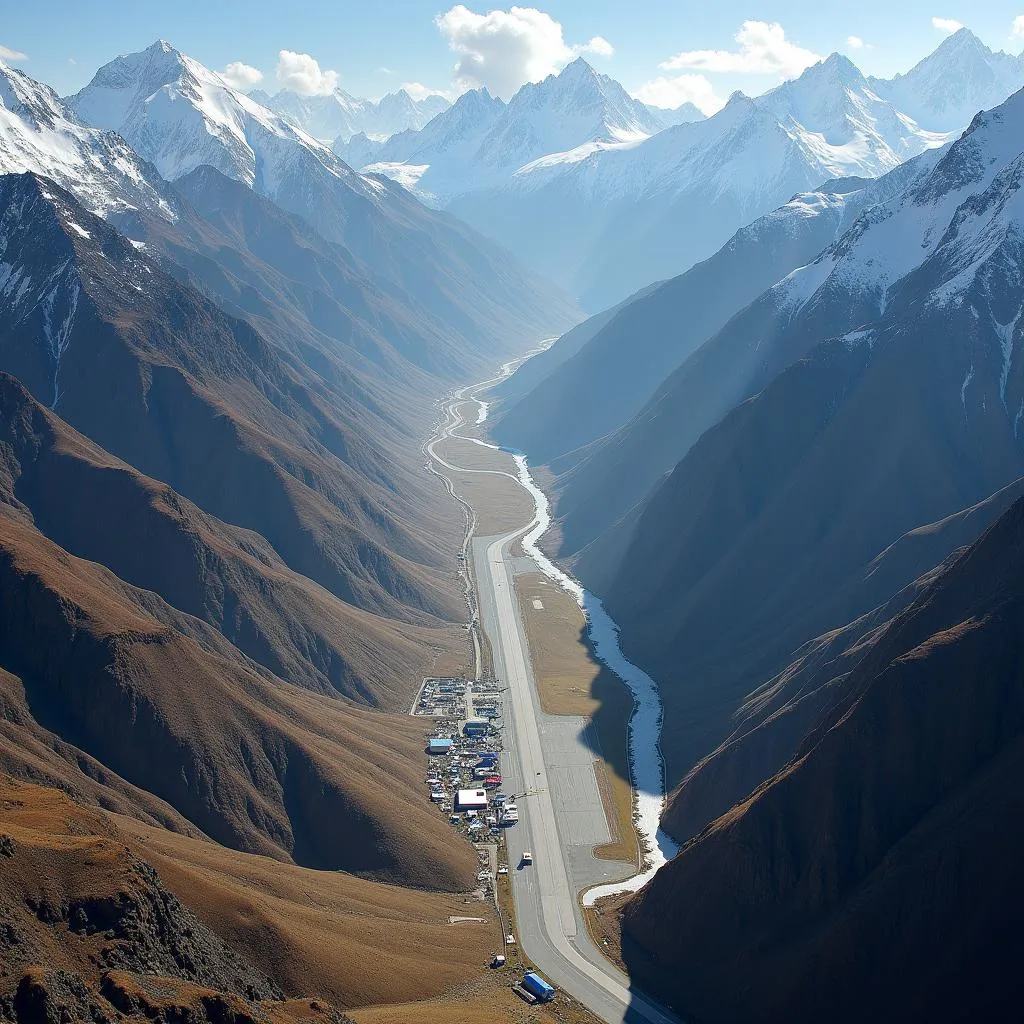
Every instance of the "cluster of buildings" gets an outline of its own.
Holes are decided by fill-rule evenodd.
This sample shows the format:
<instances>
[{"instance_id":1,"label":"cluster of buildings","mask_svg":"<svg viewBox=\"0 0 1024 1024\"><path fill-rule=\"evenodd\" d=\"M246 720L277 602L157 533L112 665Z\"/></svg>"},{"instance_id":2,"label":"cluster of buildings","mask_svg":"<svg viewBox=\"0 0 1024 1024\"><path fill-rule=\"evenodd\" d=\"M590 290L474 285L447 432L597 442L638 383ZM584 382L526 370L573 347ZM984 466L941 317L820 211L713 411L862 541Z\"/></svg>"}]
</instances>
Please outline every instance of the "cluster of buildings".
<instances>
[{"instance_id":1,"label":"cluster of buildings","mask_svg":"<svg viewBox=\"0 0 1024 1024\"><path fill-rule=\"evenodd\" d=\"M426 750L429 765L426 782L430 788L430 799L448 814L452 826L473 840L488 838L499 842L503 830L519 823L519 813L514 797L502 791L503 780L500 762L501 743L500 722L502 705L501 688L496 680L470 681L447 679L425 679L414 708L414 714L433 715L438 731L427 737ZM554 999L555 989L536 972L528 972L512 988L527 1003L546 1002ZM491 966L503 967L507 961L505 955L496 955ZM532 863L532 854L523 855L523 864ZM514 943L513 935L507 935L506 944ZM497 870L507 873L507 864ZM477 876L490 878L489 871Z\"/></svg>"},{"instance_id":2,"label":"cluster of buildings","mask_svg":"<svg viewBox=\"0 0 1024 1024\"><path fill-rule=\"evenodd\" d=\"M500 732L492 718L483 714L463 719L457 731L441 731L427 738L426 750L430 763L427 780L430 790L430 799L448 812L452 825L475 839L485 835L500 836L502 828L518 823L518 808L508 795L500 791L503 781L500 764ZM500 698L486 695L485 706L500 706ZM491 682L488 686L497 692L497 684ZM475 711L477 698L474 693L472 706Z\"/></svg>"},{"instance_id":3,"label":"cluster of buildings","mask_svg":"<svg viewBox=\"0 0 1024 1024\"><path fill-rule=\"evenodd\" d=\"M412 710L413 715L458 721L464 719L467 713L467 693L470 687L469 681L460 677L426 677L423 681Z\"/></svg>"}]
</instances>

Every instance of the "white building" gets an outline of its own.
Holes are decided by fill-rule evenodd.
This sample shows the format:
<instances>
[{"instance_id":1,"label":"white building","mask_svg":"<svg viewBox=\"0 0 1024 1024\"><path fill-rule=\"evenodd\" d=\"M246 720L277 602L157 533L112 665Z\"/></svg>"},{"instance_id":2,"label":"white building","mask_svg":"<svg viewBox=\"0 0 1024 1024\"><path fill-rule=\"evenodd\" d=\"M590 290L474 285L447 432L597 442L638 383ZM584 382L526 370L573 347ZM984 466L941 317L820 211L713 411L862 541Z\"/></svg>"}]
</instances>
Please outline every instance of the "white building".
<instances>
[{"instance_id":1,"label":"white building","mask_svg":"<svg viewBox=\"0 0 1024 1024\"><path fill-rule=\"evenodd\" d=\"M456 809L463 811L470 810L484 810L488 805L488 798L485 789L464 789L457 792L456 803Z\"/></svg>"}]
</instances>

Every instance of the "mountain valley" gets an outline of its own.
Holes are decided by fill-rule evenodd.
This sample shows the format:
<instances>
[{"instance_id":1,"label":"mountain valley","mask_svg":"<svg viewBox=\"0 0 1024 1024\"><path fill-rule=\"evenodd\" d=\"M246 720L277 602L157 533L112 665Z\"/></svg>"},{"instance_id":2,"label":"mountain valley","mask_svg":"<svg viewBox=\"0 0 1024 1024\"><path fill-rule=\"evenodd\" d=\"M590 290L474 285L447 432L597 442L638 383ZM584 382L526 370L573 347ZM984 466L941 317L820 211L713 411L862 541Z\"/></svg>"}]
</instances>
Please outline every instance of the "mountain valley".
<instances>
[{"instance_id":1,"label":"mountain valley","mask_svg":"<svg viewBox=\"0 0 1024 1024\"><path fill-rule=\"evenodd\" d=\"M346 65L279 48L276 73L224 56L213 18L202 46L182 13L160 19L192 52L130 32L131 52L48 77L53 61L0 44L0 1021L381 1024L537 1024L1014 1019L1024 896L1019 883L1024 531L1024 58L993 49L956 21L932 19L944 41L899 75L877 39L849 35L845 49L822 58L769 22L746 21L732 49L688 49L658 65L669 74L631 90L593 66L626 69L613 44L530 8L479 14L460 4L432 21L455 64L449 89L380 52ZM764 91L700 92L744 74Z\"/></svg>"}]
</instances>

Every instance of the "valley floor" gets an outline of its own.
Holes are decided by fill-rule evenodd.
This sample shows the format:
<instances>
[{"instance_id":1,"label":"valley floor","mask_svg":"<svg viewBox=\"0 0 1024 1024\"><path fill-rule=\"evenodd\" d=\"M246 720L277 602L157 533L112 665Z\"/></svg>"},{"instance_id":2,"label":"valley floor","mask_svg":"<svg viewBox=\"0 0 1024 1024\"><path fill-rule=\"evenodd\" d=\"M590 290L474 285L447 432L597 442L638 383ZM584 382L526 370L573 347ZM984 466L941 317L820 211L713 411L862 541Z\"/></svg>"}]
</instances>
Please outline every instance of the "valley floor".
<instances>
[{"instance_id":1,"label":"valley floor","mask_svg":"<svg viewBox=\"0 0 1024 1024\"><path fill-rule=\"evenodd\" d=\"M542 577L534 560L521 554L519 539L533 521L533 505L520 511L515 463L510 456L465 439L474 433L476 402L453 401L447 410L448 421L428 450L468 511L473 539L468 552L487 661L496 678L507 687L503 728L505 789L517 795L521 824L505 831L519 945L557 987L580 1000L606 1022L638 1019L667 1022L671 1017L630 989L630 981L601 951L591 938L578 894L593 885L626 878L637 871L637 843L632 821L632 794L626 762L626 733L632 702L622 683L600 669L587 646L583 614L568 595ZM534 855L533 866L523 859L528 850Z\"/></svg>"}]
</instances>

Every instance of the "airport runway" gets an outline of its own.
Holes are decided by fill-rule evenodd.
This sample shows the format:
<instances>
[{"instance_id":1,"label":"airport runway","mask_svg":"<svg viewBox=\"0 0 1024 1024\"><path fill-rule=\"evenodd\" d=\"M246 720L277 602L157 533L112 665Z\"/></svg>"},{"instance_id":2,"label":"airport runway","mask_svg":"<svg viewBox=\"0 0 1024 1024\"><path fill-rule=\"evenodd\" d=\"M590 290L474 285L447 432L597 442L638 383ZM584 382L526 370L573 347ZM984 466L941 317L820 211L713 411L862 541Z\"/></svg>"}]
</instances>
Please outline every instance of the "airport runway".
<instances>
[{"instance_id":1,"label":"airport runway","mask_svg":"<svg viewBox=\"0 0 1024 1024\"><path fill-rule=\"evenodd\" d=\"M499 470L466 470L443 459L435 450L439 441L452 436L465 423L459 410L474 389L462 389L453 396L444 410L445 422L425 450L451 493L467 512L468 533L462 550L471 565L476 601L469 597L473 614L470 630L482 629L490 641L495 676L507 686L504 705L502 766L506 792L518 795L520 824L505 830L518 933L516 939L528 957L551 983L577 1000L609 1024L679 1024L678 1018L631 988L629 978L597 950L583 921L578 891L585 882L572 878L572 858L585 848L566 841L570 822L599 843L604 811L595 783L589 807L560 807L557 815L553 797L556 769L546 760L540 725L542 714L536 694L529 652L513 585L515 558L509 553L514 542L530 528L529 524L501 537L475 538L476 512L459 496L445 470L519 478ZM589 871L615 871L615 864L597 864L590 855ZM526 849L533 853L533 865L525 866L520 861Z\"/></svg>"},{"instance_id":2,"label":"airport runway","mask_svg":"<svg viewBox=\"0 0 1024 1024\"><path fill-rule=\"evenodd\" d=\"M571 883L567 854L554 804L551 770L546 762L538 722L539 711L524 632L513 587L509 549L522 530L502 537L476 539L472 547L482 626L491 643L496 676L507 685L504 730L503 770L506 790L519 796L520 824L505 830L520 944L529 957L555 986L564 990L610 1024L647 1021L651 1024L677 1024L677 1018L630 988L629 979L597 950L584 926L575 888ZM521 866L523 851L532 851L534 864Z\"/></svg>"}]
</instances>

